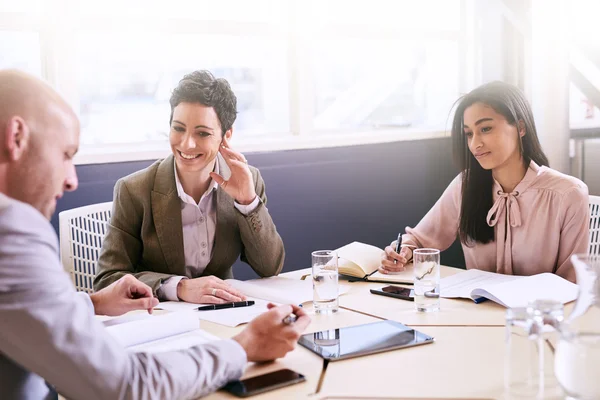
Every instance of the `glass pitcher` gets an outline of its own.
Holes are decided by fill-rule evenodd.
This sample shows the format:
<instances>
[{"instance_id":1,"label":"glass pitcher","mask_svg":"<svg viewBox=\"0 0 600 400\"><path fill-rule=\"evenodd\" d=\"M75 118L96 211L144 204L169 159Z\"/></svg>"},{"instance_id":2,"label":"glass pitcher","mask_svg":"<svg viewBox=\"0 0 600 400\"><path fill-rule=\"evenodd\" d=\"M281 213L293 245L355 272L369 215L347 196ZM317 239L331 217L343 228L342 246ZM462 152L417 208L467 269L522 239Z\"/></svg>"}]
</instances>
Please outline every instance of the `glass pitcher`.
<instances>
[{"instance_id":1,"label":"glass pitcher","mask_svg":"<svg viewBox=\"0 0 600 400\"><path fill-rule=\"evenodd\" d=\"M568 398L582 400L600 399L600 255L579 254L571 257L576 272L579 289L579 293L575 307L565 323L561 324L560 331L560 338L557 345L554 363L555 374L557 379Z\"/></svg>"}]
</instances>

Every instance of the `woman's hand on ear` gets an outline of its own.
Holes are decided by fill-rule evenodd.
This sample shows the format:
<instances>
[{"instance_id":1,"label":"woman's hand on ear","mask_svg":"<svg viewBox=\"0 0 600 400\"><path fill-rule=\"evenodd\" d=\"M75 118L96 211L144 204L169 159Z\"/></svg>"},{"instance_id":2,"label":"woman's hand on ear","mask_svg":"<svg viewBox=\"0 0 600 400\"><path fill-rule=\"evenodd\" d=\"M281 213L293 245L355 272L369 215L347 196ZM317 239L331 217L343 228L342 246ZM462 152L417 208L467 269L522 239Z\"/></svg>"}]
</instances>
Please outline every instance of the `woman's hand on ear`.
<instances>
[{"instance_id":1,"label":"woman's hand on ear","mask_svg":"<svg viewBox=\"0 0 600 400\"><path fill-rule=\"evenodd\" d=\"M229 145L229 141L225 135L219 151L223 157L231 171L231 175L227 181L219 174L212 172L210 174L211 178L217 182L227 194L234 198L236 202L242 205L248 205L252 203L256 197L255 185L253 181L251 172L246 159L244 155L232 149Z\"/></svg>"}]
</instances>

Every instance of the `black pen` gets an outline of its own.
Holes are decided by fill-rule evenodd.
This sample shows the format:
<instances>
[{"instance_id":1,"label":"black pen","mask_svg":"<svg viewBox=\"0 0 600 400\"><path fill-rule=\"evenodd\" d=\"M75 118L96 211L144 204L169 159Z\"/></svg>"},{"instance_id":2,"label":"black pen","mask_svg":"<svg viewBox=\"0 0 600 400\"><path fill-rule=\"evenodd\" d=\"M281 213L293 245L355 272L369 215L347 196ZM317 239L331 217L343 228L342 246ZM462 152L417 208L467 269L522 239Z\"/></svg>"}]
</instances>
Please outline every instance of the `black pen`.
<instances>
[{"instance_id":1,"label":"black pen","mask_svg":"<svg viewBox=\"0 0 600 400\"><path fill-rule=\"evenodd\" d=\"M402 237L402 233L399 233L397 239L397 243L396 247L395 252L399 254L400 253ZM395 260L394 258L394 264L398 263L397 262L396 258Z\"/></svg>"},{"instance_id":2,"label":"black pen","mask_svg":"<svg viewBox=\"0 0 600 400\"><path fill-rule=\"evenodd\" d=\"M255 301L243 301L239 302L233 302L229 303L217 304L202 306L198 307L197 310L200 311L217 310L230 308L234 308L251 306L255 304Z\"/></svg>"}]
</instances>

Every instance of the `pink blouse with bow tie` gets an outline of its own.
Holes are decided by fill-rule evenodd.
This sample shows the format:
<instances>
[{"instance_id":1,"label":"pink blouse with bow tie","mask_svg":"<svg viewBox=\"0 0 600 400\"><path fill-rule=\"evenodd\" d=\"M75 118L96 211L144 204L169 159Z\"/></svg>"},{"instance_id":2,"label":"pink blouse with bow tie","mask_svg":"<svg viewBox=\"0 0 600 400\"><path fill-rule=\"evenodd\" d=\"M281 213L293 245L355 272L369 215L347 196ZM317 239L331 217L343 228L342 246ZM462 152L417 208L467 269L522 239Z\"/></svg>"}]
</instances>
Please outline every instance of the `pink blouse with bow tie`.
<instances>
[{"instance_id":1,"label":"pink blouse with bow tie","mask_svg":"<svg viewBox=\"0 0 600 400\"><path fill-rule=\"evenodd\" d=\"M571 254L587 252L589 237L589 222L588 189L584 182L544 166L540 167L532 161L523 179L511 193L504 193L498 182L493 181L494 203L487 216L488 225L494 227L495 240L487 244L476 243L471 248L462 243L467 269L473 268L512 275L532 275L545 272L555 273L571 281L575 282L575 273L570 261ZM458 175L450 184L441 197L415 228L407 227L402 242L421 248L426 247L446 250L458 236L461 196L462 176Z\"/></svg>"}]
</instances>

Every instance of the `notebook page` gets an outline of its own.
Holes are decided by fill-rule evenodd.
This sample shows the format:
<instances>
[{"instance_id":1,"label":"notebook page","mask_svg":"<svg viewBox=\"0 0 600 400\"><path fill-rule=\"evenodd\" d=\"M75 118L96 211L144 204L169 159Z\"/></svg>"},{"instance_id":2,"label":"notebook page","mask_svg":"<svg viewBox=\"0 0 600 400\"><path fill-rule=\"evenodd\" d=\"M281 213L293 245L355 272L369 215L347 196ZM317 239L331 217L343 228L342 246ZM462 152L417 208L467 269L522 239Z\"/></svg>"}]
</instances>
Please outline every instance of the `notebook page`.
<instances>
[{"instance_id":1,"label":"notebook page","mask_svg":"<svg viewBox=\"0 0 600 400\"><path fill-rule=\"evenodd\" d=\"M137 345L194 330L199 328L198 318L192 313L184 312L178 313L170 313L157 315L139 314L144 316L137 317L132 320L123 319L122 323L115 323L114 319L110 320L112 325L106 327L106 331L116 339L119 343L125 347Z\"/></svg>"},{"instance_id":2,"label":"notebook page","mask_svg":"<svg viewBox=\"0 0 600 400\"><path fill-rule=\"evenodd\" d=\"M473 292L474 295L482 295L485 297L489 297L486 292L497 299L499 304L509 308L518 307L526 307L528 303L539 299L543 299L559 301L563 304L570 302L576 299L578 294L578 286L575 284L564 279L557 275L550 273L544 273L518 279L513 281L500 283L496 285L489 286L484 290L479 289Z\"/></svg>"},{"instance_id":3,"label":"notebook page","mask_svg":"<svg viewBox=\"0 0 600 400\"><path fill-rule=\"evenodd\" d=\"M357 265L365 272L363 276L369 274L374 271L379 267L382 254L383 254L383 250L375 246L359 242L353 242L336 250L338 257L343 259L348 260Z\"/></svg>"},{"instance_id":4,"label":"notebook page","mask_svg":"<svg viewBox=\"0 0 600 400\"><path fill-rule=\"evenodd\" d=\"M404 271L398 273L388 274L383 274L379 272L376 272L368 277L367 279L372 281L379 280L388 282L393 283L414 283L414 274L413 265L409 263L406 267Z\"/></svg>"},{"instance_id":5,"label":"notebook page","mask_svg":"<svg viewBox=\"0 0 600 400\"><path fill-rule=\"evenodd\" d=\"M524 278L519 276L499 274L475 269L471 269L440 279L440 296L444 298L472 298L472 292L476 289L487 289L491 286L505 282L509 282Z\"/></svg>"}]
</instances>

